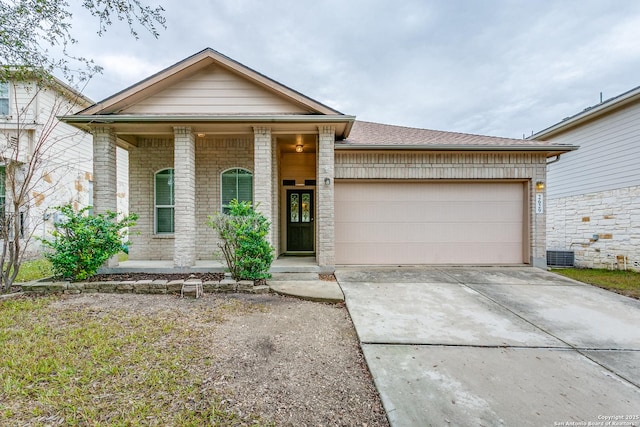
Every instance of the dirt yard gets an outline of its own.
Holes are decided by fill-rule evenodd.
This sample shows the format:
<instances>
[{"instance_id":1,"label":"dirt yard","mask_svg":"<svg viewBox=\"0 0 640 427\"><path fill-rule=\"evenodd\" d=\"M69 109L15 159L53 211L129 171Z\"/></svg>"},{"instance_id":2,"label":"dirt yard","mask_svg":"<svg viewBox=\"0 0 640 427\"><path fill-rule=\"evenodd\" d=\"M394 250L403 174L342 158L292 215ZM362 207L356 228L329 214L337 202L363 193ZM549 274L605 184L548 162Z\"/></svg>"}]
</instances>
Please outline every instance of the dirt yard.
<instances>
[{"instance_id":1,"label":"dirt yard","mask_svg":"<svg viewBox=\"0 0 640 427\"><path fill-rule=\"evenodd\" d=\"M56 303L66 310L76 307L96 313L128 312L181 323L189 332L184 334L185 345L191 340L198 340L197 346L205 348L206 356L193 361L192 371L201 384L201 394L222 396L220 403L226 410L235 414L236 420L223 425L253 425L256 416L260 418L260 424L283 426L388 426L388 422L359 347L354 328L344 305L332 305L308 302L274 295L229 295L209 294L198 300L165 295L82 294L64 299ZM238 309L228 309L237 303Z\"/></svg>"}]
</instances>

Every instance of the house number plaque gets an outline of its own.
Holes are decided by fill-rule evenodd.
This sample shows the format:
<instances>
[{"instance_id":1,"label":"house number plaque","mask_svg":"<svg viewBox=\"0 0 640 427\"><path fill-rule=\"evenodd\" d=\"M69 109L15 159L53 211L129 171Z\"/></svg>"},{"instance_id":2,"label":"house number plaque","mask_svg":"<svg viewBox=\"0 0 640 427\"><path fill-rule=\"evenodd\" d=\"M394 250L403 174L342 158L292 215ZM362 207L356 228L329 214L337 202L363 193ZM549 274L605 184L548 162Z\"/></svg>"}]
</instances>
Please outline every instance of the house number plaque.
<instances>
[{"instance_id":1,"label":"house number plaque","mask_svg":"<svg viewBox=\"0 0 640 427\"><path fill-rule=\"evenodd\" d=\"M539 193L537 195L536 193L535 204L535 213L538 214L543 214L544 212L544 201L543 194Z\"/></svg>"}]
</instances>

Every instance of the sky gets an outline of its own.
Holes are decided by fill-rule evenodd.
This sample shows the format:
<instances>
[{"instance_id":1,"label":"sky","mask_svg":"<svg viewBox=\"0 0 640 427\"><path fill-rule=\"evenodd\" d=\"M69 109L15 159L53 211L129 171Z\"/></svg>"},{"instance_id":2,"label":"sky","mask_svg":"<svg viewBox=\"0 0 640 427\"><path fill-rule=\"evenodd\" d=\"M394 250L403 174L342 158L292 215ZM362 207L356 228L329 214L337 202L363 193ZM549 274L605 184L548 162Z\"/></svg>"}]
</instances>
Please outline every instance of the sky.
<instances>
[{"instance_id":1,"label":"sky","mask_svg":"<svg viewBox=\"0 0 640 427\"><path fill-rule=\"evenodd\" d=\"M142 0L147 5L164 7L167 27L157 39L142 30L137 40L130 35L126 24L116 22L100 38L97 21L82 9L74 9L73 33L79 41L72 49L104 66L103 74L94 77L83 93L97 102L191 55L209 47L285 85L346 114L355 115L358 120L422 128L516 138L528 136L600 102L601 92L604 101L640 85L640 1L634 0L391 0Z\"/></svg>"}]
</instances>

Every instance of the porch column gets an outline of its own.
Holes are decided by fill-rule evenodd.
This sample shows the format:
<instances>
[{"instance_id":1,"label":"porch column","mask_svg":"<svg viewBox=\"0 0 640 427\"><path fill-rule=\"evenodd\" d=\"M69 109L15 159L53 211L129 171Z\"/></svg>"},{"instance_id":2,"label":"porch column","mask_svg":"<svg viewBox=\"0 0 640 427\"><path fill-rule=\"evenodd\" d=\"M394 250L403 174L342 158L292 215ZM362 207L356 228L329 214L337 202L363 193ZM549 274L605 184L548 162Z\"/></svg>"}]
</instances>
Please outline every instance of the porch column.
<instances>
[{"instance_id":1,"label":"porch column","mask_svg":"<svg viewBox=\"0 0 640 427\"><path fill-rule=\"evenodd\" d=\"M273 169L273 147L272 142L271 129L267 127L254 127L254 170L253 183L254 187L253 202L257 210L268 219L271 224L270 232L267 238L271 245L275 248L276 246L274 228L274 218L273 214L274 198L274 189L272 173Z\"/></svg>"},{"instance_id":2,"label":"porch column","mask_svg":"<svg viewBox=\"0 0 640 427\"><path fill-rule=\"evenodd\" d=\"M174 127L174 267L188 267L195 265L196 255L196 226L195 203L195 139L190 127Z\"/></svg>"},{"instance_id":3,"label":"porch column","mask_svg":"<svg viewBox=\"0 0 640 427\"><path fill-rule=\"evenodd\" d=\"M319 126L319 132L317 158L317 196L316 215L315 215L317 235L316 246L316 258L321 270L333 272L335 265L334 220L334 158L335 126Z\"/></svg>"},{"instance_id":4,"label":"porch column","mask_svg":"<svg viewBox=\"0 0 640 427\"><path fill-rule=\"evenodd\" d=\"M116 149L116 133L109 126L97 126L92 129L93 139L93 178L94 182L93 201L93 209L96 214L103 214L108 211L117 212L117 172ZM109 267L114 267L118 265L118 259L115 255L104 264Z\"/></svg>"}]
</instances>

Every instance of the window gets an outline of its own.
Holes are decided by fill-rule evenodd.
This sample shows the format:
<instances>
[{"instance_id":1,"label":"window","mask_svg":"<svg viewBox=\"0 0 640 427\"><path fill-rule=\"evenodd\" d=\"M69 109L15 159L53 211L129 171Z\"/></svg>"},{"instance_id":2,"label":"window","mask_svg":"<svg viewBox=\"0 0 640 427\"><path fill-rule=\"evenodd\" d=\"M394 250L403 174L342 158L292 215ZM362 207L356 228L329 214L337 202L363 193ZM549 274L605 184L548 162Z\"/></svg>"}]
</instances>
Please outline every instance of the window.
<instances>
[{"instance_id":1,"label":"window","mask_svg":"<svg viewBox=\"0 0 640 427\"><path fill-rule=\"evenodd\" d=\"M221 181L222 195L221 199L223 212L227 213L229 210L229 205L231 200L235 199L239 201L247 201L252 202L253 189L252 180L252 173L245 169L236 168L234 169L230 169L222 173Z\"/></svg>"},{"instance_id":2,"label":"window","mask_svg":"<svg viewBox=\"0 0 640 427\"><path fill-rule=\"evenodd\" d=\"M5 116L9 115L9 84L5 82L0 82L0 114Z\"/></svg>"},{"instance_id":3,"label":"window","mask_svg":"<svg viewBox=\"0 0 640 427\"><path fill-rule=\"evenodd\" d=\"M155 173L155 234L169 234L174 232L174 169L165 169Z\"/></svg>"}]
</instances>

